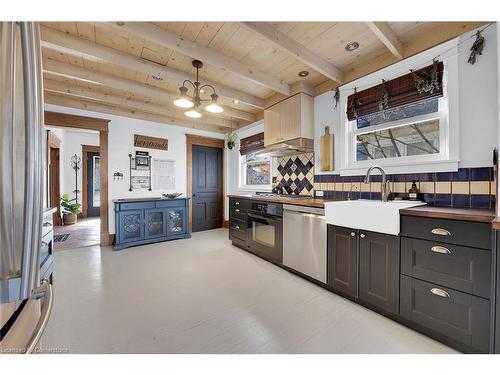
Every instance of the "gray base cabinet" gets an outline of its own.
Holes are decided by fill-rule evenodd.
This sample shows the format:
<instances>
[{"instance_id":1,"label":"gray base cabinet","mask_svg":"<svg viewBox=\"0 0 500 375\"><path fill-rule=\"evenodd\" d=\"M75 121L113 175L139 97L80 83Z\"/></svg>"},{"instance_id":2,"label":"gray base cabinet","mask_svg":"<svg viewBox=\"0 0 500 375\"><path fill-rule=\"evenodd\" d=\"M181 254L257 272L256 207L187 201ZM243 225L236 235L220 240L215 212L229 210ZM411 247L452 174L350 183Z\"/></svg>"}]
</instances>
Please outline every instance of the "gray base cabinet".
<instances>
[{"instance_id":1,"label":"gray base cabinet","mask_svg":"<svg viewBox=\"0 0 500 375\"><path fill-rule=\"evenodd\" d=\"M150 243L182 238L189 238L188 227L188 198L165 199L159 198L151 198L151 200L143 199L133 200L135 199L118 200L114 201L115 219L115 241L114 250L120 250L128 247Z\"/></svg>"},{"instance_id":2,"label":"gray base cabinet","mask_svg":"<svg viewBox=\"0 0 500 375\"><path fill-rule=\"evenodd\" d=\"M358 265L359 259L358 234L357 230L338 226L328 225L327 230L327 284L334 290L346 295L353 297L358 297Z\"/></svg>"},{"instance_id":3,"label":"gray base cabinet","mask_svg":"<svg viewBox=\"0 0 500 375\"><path fill-rule=\"evenodd\" d=\"M419 324L427 329L475 349L481 352L489 352L489 328L490 306L489 300L443 287L402 275L401 280L401 301L400 312L402 317L412 322Z\"/></svg>"},{"instance_id":4,"label":"gray base cabinet","mask_svg":"<svg viewBox=\"0 0 500 375\"><path fill-rule=\"evenodd\" d=\"M492 352L491 318L492 278L492 237L491 224L438 218L423 218L402 215L401 220L401 269L400 314L403 319L430 334L463 351L472 352Z\"/></svg>"},{"instance_id":5,"label":"gray base cabinet","mask_svg":"<svg viewBox=\"0 0 500 375\"><path fill-rule=\"evenodd\" d=\"M356 299L386 313L398 314L399 308L399 237L390 235L336 226L328 225L327 283L333 290Z\"/></svg>"},{"instance_id":6,"label":"gray base cabinet","mask_svg":"<svg viewBox=\"0 0 500 375\"><path fill-rule=\"evenodd\" d=\"M384 311L388 313L395 314L399 314L399 265L400 261L399 240L399 236L363 231L359 235L359 300Z\"/></svg>"}]
</instances>

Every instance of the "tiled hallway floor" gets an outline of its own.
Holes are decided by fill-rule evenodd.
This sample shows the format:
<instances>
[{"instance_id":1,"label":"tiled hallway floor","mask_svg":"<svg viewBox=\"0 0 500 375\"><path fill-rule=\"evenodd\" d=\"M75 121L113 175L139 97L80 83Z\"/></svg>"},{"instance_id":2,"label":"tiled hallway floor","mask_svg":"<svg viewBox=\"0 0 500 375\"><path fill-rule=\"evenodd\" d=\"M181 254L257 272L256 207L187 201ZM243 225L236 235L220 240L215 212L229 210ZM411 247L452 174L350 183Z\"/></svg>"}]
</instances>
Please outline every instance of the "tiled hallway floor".
<instances>
[{"instance_id":1,"label":"tiled hallway floor","mask_svg":"<svg viewBox=\"0 0 500 375\"><path fill-rule=\"evenodd\" d=\"M54 230L54 235L71 234L65 242L54 242L54 250L71 249L94 245L98 245L100 242L100 217L90 217L92 218L78 219L77 224L70 225L56 226Z\"/></svg>"},{"instance_id":2,"label":"tiled hallway floor","mask_svg":"<svg viewBox=\"0 0 500 375\"><path fill-rule=\"evenodd\" d=\"M60 251L55 254L55 293L53 313L42 339L43 348L68 349L70 353L454 353L452 349L317 286L231 245L226 228L192 234L191 239L166 242L116 251L98 246Z\"/></svg>"}]
</instances>

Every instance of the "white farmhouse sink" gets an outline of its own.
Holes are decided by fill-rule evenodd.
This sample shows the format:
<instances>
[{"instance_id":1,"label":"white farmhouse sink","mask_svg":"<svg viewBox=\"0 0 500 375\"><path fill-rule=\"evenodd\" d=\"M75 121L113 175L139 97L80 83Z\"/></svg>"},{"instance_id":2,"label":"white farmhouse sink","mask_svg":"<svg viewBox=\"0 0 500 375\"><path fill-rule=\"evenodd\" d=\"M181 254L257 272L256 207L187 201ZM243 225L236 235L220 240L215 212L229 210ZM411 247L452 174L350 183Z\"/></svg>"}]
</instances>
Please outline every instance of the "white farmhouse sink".
<instances>
[{"instance_id":1,"label":"white farmhouse sink","mask_svg":"<svg viewBox=\"0 0 500 375\"><path fill-rule=\"evenodd\" d=\"M352 201L325 202L325 219L326 223L355 229L360 229L394 235L399 235L400 229L400 217L399 210L401 209L424 205L427 203L423 202L395 201L384 202L373 200L350 200Z\"/></svg>"}]
</instances>

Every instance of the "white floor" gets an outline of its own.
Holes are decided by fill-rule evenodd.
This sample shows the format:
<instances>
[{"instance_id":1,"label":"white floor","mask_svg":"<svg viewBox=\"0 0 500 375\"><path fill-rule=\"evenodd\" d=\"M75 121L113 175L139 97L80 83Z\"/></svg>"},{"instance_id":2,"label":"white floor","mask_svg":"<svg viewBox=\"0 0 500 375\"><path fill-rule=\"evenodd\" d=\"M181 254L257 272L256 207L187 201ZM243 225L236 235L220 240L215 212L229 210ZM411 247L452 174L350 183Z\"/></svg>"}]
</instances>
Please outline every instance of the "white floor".
<instances>
[{"instance_id":1,"label":"white floor","mask_svg":"<svg viewBox=\"0 0 500 375\"><path fill-rule=\"evenodd\" d=\"M227 238L227 230L220 229L194 234L192 239L167 242L113 252L110 248L93 247L58 251L55 255L55 304L51 319L42 340L43 348L67 349L71 353L454 353L452 349L317 286L231 245Z\"/></svg>"}]
</instances>

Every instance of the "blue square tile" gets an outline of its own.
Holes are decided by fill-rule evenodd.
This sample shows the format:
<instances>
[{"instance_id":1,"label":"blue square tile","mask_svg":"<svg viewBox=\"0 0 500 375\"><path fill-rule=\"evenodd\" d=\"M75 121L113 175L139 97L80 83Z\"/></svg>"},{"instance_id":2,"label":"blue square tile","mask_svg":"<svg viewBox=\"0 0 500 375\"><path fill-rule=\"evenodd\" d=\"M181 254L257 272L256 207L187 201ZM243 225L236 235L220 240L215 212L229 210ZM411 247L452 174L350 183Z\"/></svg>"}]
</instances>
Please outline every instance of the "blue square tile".
<instances>
[{"instance_id":1,"label":"blue square tile","mask_svg":"<svg viewBox=\"0 0 500 375\"><path fill-rule=\"evenodd\" d=\"M417 181L418 183L419 179L419 174L414 173L412 174L406 174L406 182L410 182Z\"/></svg>"},{"instance_id":2,"label":"blue square tile","mask_svg":"<svg viewBox=\"0 0 500 375\"><path fill-rule=\"evenodd\" d=\"M423 194L423 202L424 200L427 204L432 205L434 204L434 198L435 194L430 193L427 193Z\"/></svg>"},{"instance_id":3,"label":"blue square tile","mask_svg":"<svg viewBox=\"0 0 500 375\"><path fill-rule=\"evenodd\" d=\"M452 205L453 207L462 208L466 208L470 207L470 196L467 194L453 194L452 197Z\"/></svg>"},{"instance_id":4,"label":"blue square tile","mask_svg":"<svg viewBox=\"0 0 500 375\"><path fill-rule=\"evenodd\" d=\"M362 182L364 180L364 176L352 176L351 178L351 182Z\"/></svg>"},{"instance_id":5,"label":"blue square tile","mask_svg":"<svg viewBox=\"0 0 500 375\"><path fill-rule=\"evenodd\" d=\"M470 177L470 172L469 168L459 168L457 172L453 172L451 175L452 179L452 181L463 181L461 182L469 181Z\"/></svg>"},{"instance_id":6,"label":"blue square tile","mask_svg":"<svg viewBox=\"0 0 500 375\"><path fill-rule=\"evenodd\" d=\"M377 192L371 192L370 197L371 200L380 200L381 198L381 193Z\"/></svg>"},{"instance_id":7,"label":"blue square tile","mask_svg":"<svg viewBox=\"0 0 500 375\"><path fill-rule=\"evenodd\" d=\"M439 172L435 174L435 181L451 181L451 173L449 172Z\"/></svg>"},{"instance_id":8,"label":"blue square tile","mask_svg":"<svg viewBox=\"0 0 500 375\"><path fill-rule=\"evenodd\" d=\"M420 173L416 176L418 176L418 181L425 182L433 182L435 177L435 174L433 173Z\"/></svg>"},{"instance_id":9,"label":"blue square tile","mask_svg":"<svg viewBox=\"0 0 500 375\"><path fill-rule=\"evenodd\" d=\"M313 178L314 178L314 182L318 183L322 182L322 175L319 175L315 174Z\"/></svg>"},{"instance_id":10,"label":"blue square tile","mask_svg":"<svg viewBox=\"0 0 500 375\"><path fill-rule=\"evenodd\" d=\"M380 174L378 175L374 175L370 176L370 181L373 182L381 182L382 178L381 180L381 176Z\"/></svg>"},{"instance_id":11,"label":"blue square tile","mask_svg":"<svg viewBox=\"0 0 500 375\"><path fill-rule=\"evenodd\" d=\"M490 181L491 175L490 170L491 172L491 167L483 167L479 168L471 168L470 171L470 180L473 181Z\"/></svg>"},{"instance_id":12,"label":"blue square tile","mask_svg":"<svg viewBox=\"0 0 500 375\"><path fill-rule=\"evenodd\" d=\"M392 181L397 182L405 182L406 180L406 175L404 174L395 174L390 176L394 177L392 179Z\"/></svg>"},{"instance_id":13,"label":"blue square tile","mask_svg":"<svg viewBox=\"0 0 500 375\"><path fill-rule=\"evenodd\" d=\"M451 206L451 194L435 194L434 202L436 206Z\"/></svg>"},{"instance_id":14,"label":"blue square tile","mask_svg":"<svg viewBox=\"0 0 500 375\"><path fill-rule=\"evenodd\" d=\"M341 177L341 181L344 182L351 182L351 176L339 176Z\"/></svg>"},{"instance_id":15,"label":"blue square tile","mask_svg":"<svg viewBox=\"0 0 500 375\"><path fill-rule=\"evenodd\" d=\"M351 199L354 200L356 200L360 198L360 192L358 191L352 191L351 195Z\"/></svg>"},{"instance_id":16,"label":"blue square tile","mask_svg":"<svg viewBox=\"0 0 500 375\"><path fill-rule=\"evenodd\" d=\"M489 195L471 195L471 207L474 208L490 208L491 200L491 196Z\"/></svg>"},{"instance_id":17,"label":"blue square tile","mask_svg":"<svg viewBox=\"0 0 500 375\"><path fill-rule=\"evenodd\" d=\"M362 199L370 199L370 192L361 192L360 197Z\"/></svg>"},{"instance_id":18,"label":"blue square tile","mask_svg":"<svg viewBox=\"0 0 500 375\"><path fill-rule=\"evenodd\" d=\"M330 183L334 182L335 178L335 175L326 175L326 178L324 182L328 182Z\"/></svg>"}]
</instances>

